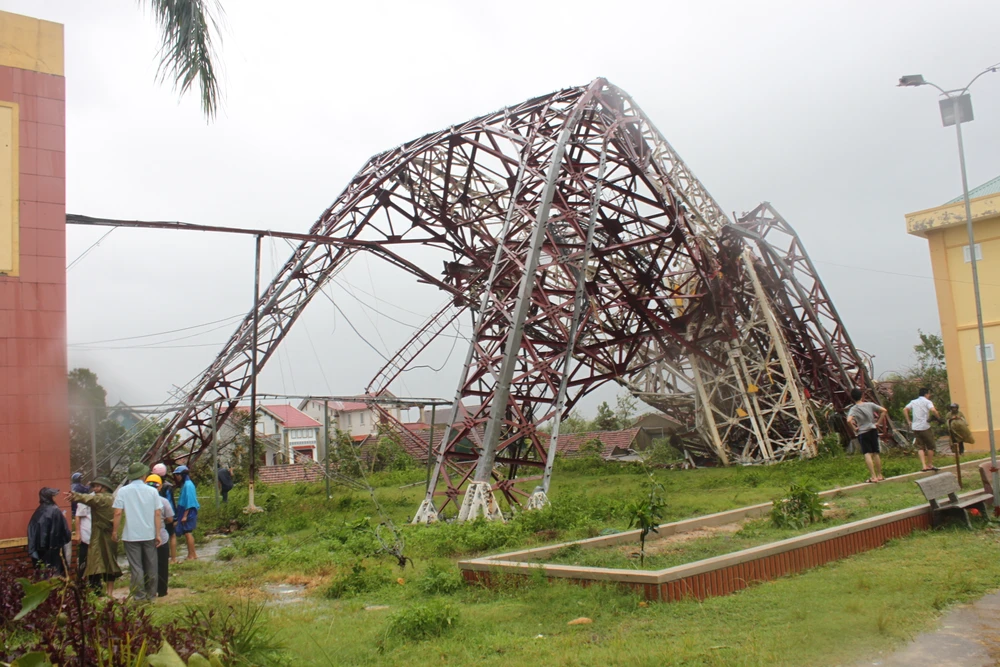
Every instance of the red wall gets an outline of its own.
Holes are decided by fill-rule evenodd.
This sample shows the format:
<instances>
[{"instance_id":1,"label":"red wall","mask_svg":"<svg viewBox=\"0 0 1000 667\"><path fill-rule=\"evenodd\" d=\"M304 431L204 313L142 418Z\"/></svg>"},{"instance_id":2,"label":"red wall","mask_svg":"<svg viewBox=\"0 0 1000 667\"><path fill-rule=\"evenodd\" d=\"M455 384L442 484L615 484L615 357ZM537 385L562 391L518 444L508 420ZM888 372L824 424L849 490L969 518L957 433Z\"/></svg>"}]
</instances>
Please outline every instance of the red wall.
<instances>
[{"instance_id":1,"label":"red wall","mask_svg":"<svg viewBox=\"0 0 1000 667\"><path fill-rule=\"evenodd\" d=\"M65 78L0 65L0 100L16 102L19 106L20 276L0 278L0 540L25 537L28 520L38 502L38 490L45 485L68 491L70 474L68 433L66 327L65 178Z\"/></svg>"}]
</instances>

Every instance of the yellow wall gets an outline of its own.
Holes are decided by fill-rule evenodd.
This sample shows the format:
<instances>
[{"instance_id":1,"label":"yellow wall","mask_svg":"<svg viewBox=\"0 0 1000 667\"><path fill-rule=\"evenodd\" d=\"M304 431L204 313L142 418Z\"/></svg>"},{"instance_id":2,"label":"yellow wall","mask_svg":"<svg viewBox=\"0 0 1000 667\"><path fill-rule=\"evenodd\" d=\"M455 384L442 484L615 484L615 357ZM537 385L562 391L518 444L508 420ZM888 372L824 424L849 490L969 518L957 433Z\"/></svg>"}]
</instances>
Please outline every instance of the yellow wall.
<instances>
[{"instance_id":1,"label":"yellow wall","mask_svg":"<svg viewBox=\"0 0 1000 667\"><path fill-rule=\"evenodd\" d=\"M7 12L0 11L0 65L60 76L64 76L63 25Z\"/></svg>"},{"instance_id":2,"label":"yellow wall","mask_svg":"<svg viewBox=\"0 0 1000 667\"><path fill-rule=\"evenodd\" d=\"M0 11L0 66L60 76L64 75L63 25L24 16ZM19 271L19 145L20 138L19 121L20 106L11 99L0 99L0 275L17 276Z\"/></svg>"},{"instance_id":3,"label":"yellow wall","mask_svg":"<svg viewBox=\"0 0 1000 667\"><path fill-rule=\"evenodd\" d=\"M19 110L17 104L0 100L0 275L17 276L19 271L19 163L18 156L19 134Z\"/></svg>"},{"instance_id":4,"label":"yellow wall","mask_svg":"<svg viewBox=\"0 0 1000 667\"><path fill-rule=\"evenodd\" d=\"M970 449L981 450L988 448L988 442L984 392L981 365L976 358L976 347L979 343L971 268L971 263L965 262L963 249L968 243L963 202L906 215L908 233L928 239L951 394L969 420L976 442ZM993 343L996 355L1000 358L1000 196L989 195L971 201L975 241L981 246L982 260L977 263L986 343ZM995 427L1000 426L1000 376L996 370L999 360L987 363L990 380Z\"/></svg>"}]
</instances>

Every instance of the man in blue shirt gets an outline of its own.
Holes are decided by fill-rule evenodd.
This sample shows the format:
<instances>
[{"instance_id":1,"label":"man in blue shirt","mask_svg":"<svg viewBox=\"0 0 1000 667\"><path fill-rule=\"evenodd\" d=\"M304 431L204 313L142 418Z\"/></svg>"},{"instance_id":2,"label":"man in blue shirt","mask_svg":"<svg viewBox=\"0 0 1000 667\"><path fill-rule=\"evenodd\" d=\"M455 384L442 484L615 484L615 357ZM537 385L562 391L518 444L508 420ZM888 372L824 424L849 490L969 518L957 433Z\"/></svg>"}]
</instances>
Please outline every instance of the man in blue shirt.
<instances>
[{"instance_id":1,"label":"man in blue shirt","mask_svg":"<svg viewBox=\"0 0 1000 667\"><path fill-rule=\"evenodd\" d=\"M130 592L137 601L152 602L157 596L157 548L161 542L162 513L160 497L156 490L146 485L144 479L150 469L144 463L132 463L128 470L129 483L119 489L112 506L114 510L112 538L124 542L126 555L130 569ZM125 525L119 538L119 528L123 515L125 519Z\"/></svg>"},{"instance_id":2,"label":"man in blue shirt","mask_svg":"<svg viewBox=\"0 0 1000 667\"><path fill-rule=\"evenodd\" d=\"M184 465L180 465L174 471L175 484L181 489L177 503L175 527L177 537L185 536L188 550L187 560L193 560L197 559L193 532L196 528L197 516L200 505L197 499L196 488L189 475L189 469Z\"/></svg>"}]
</instances>

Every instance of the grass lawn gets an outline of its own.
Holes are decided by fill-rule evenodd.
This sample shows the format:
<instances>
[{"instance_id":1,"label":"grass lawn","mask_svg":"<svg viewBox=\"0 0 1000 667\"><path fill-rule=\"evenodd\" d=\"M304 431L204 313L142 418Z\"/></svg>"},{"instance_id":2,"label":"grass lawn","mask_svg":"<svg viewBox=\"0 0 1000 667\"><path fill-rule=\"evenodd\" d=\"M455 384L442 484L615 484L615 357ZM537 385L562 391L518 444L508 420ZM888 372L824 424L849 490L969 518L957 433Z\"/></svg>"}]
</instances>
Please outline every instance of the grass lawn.
<instances>
[{"instance_id":1,"label":"grass lawn","mask_svg":"<svg viewBox=\"0 0 1000 667\"><path fill-rule=\"evenodd\" d=\"M228 561L183 563L172 571L171 586L186 593L154 608L161 617L182 613L185 605L220 607L248 598L264 600L263 586L271 582L305 585L304 601L270 607L270 627L279 630L295 665L429 665L478 663L488 665L837 665L885 651L932 624L943 608L1000 587L999 533L988 527L927 532L889 543L886 547L729 596L700 602L648 604L620 589L531 581L485 590L460 584L454 560L472 555L599 534L603 529L624 529L623 505L647 492L650 480L642 470L605 464L561 462L554 478L551 509L523 514L507 524L403 526L422 496L421 487L397 488L422 477L422 470L374 477L378 501L400 527L412 565L401 571L380 549L371 527L379 521L368 495L336 488L328 502L322 484L261 488L258 499L270 511L247 519L238 513L246 498L236 491L222 512L203 501L202 530L236 519L244 523L220 555ZM668 521L768 501L782 495L793 481L812 480L820 489L857 483L867 476L861 458L842 457L766 467L654 472L654 478L666 488ZM904 483L866 487L853 511L887 511L922 501L914 485ZM917 470L915 457L886 460L886 476ZM567 622L585 615L594 623L568 627Z\"/></svg>"},{"instance_id":2,"label":"grass lawn","mask_svg":"<svg viewBox=\"0 0 1000 667\"><path fill-rule=\"evenodd\" d=\"M775 528L768 516L659 540L654 532L647 538L645 559L641 569L658 570L737 551L840 525L917 505L924 502L922 495L911 481L899 481L867 486L851 493L838 493L825 500L826 506L822 520L802 528ZM640 569L638 544L629 544L587 549L576 545L568 546L545 558L544 562L583 566Z\"/></svg>"}]
</instances>

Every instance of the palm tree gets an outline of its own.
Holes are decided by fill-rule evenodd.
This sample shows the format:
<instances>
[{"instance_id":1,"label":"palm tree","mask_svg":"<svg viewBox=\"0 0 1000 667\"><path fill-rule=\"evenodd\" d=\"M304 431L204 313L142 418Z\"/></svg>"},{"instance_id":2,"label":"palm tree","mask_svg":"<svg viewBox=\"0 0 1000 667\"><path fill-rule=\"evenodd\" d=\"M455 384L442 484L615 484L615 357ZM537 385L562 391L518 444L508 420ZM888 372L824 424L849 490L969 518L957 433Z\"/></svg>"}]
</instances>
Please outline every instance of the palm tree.
<instances>
[{"instance_id":1,"label":"palm tree","mask_svg":"<svg viewBox=\"0 0 1000 667\"><path fill-rule=\"evenodd\" d=\"M157 74L159 81L171 80L181 96L188 92L196 80L200 88L202 110L207 120L212 120L218 111L221 93L218 73L215 43L221 41L220 24L224 14L221 4L216 0L140 0L141 4L149 6L162 33L162 42L159 53L160 61Z\"/></svg>"}]
</instances>

